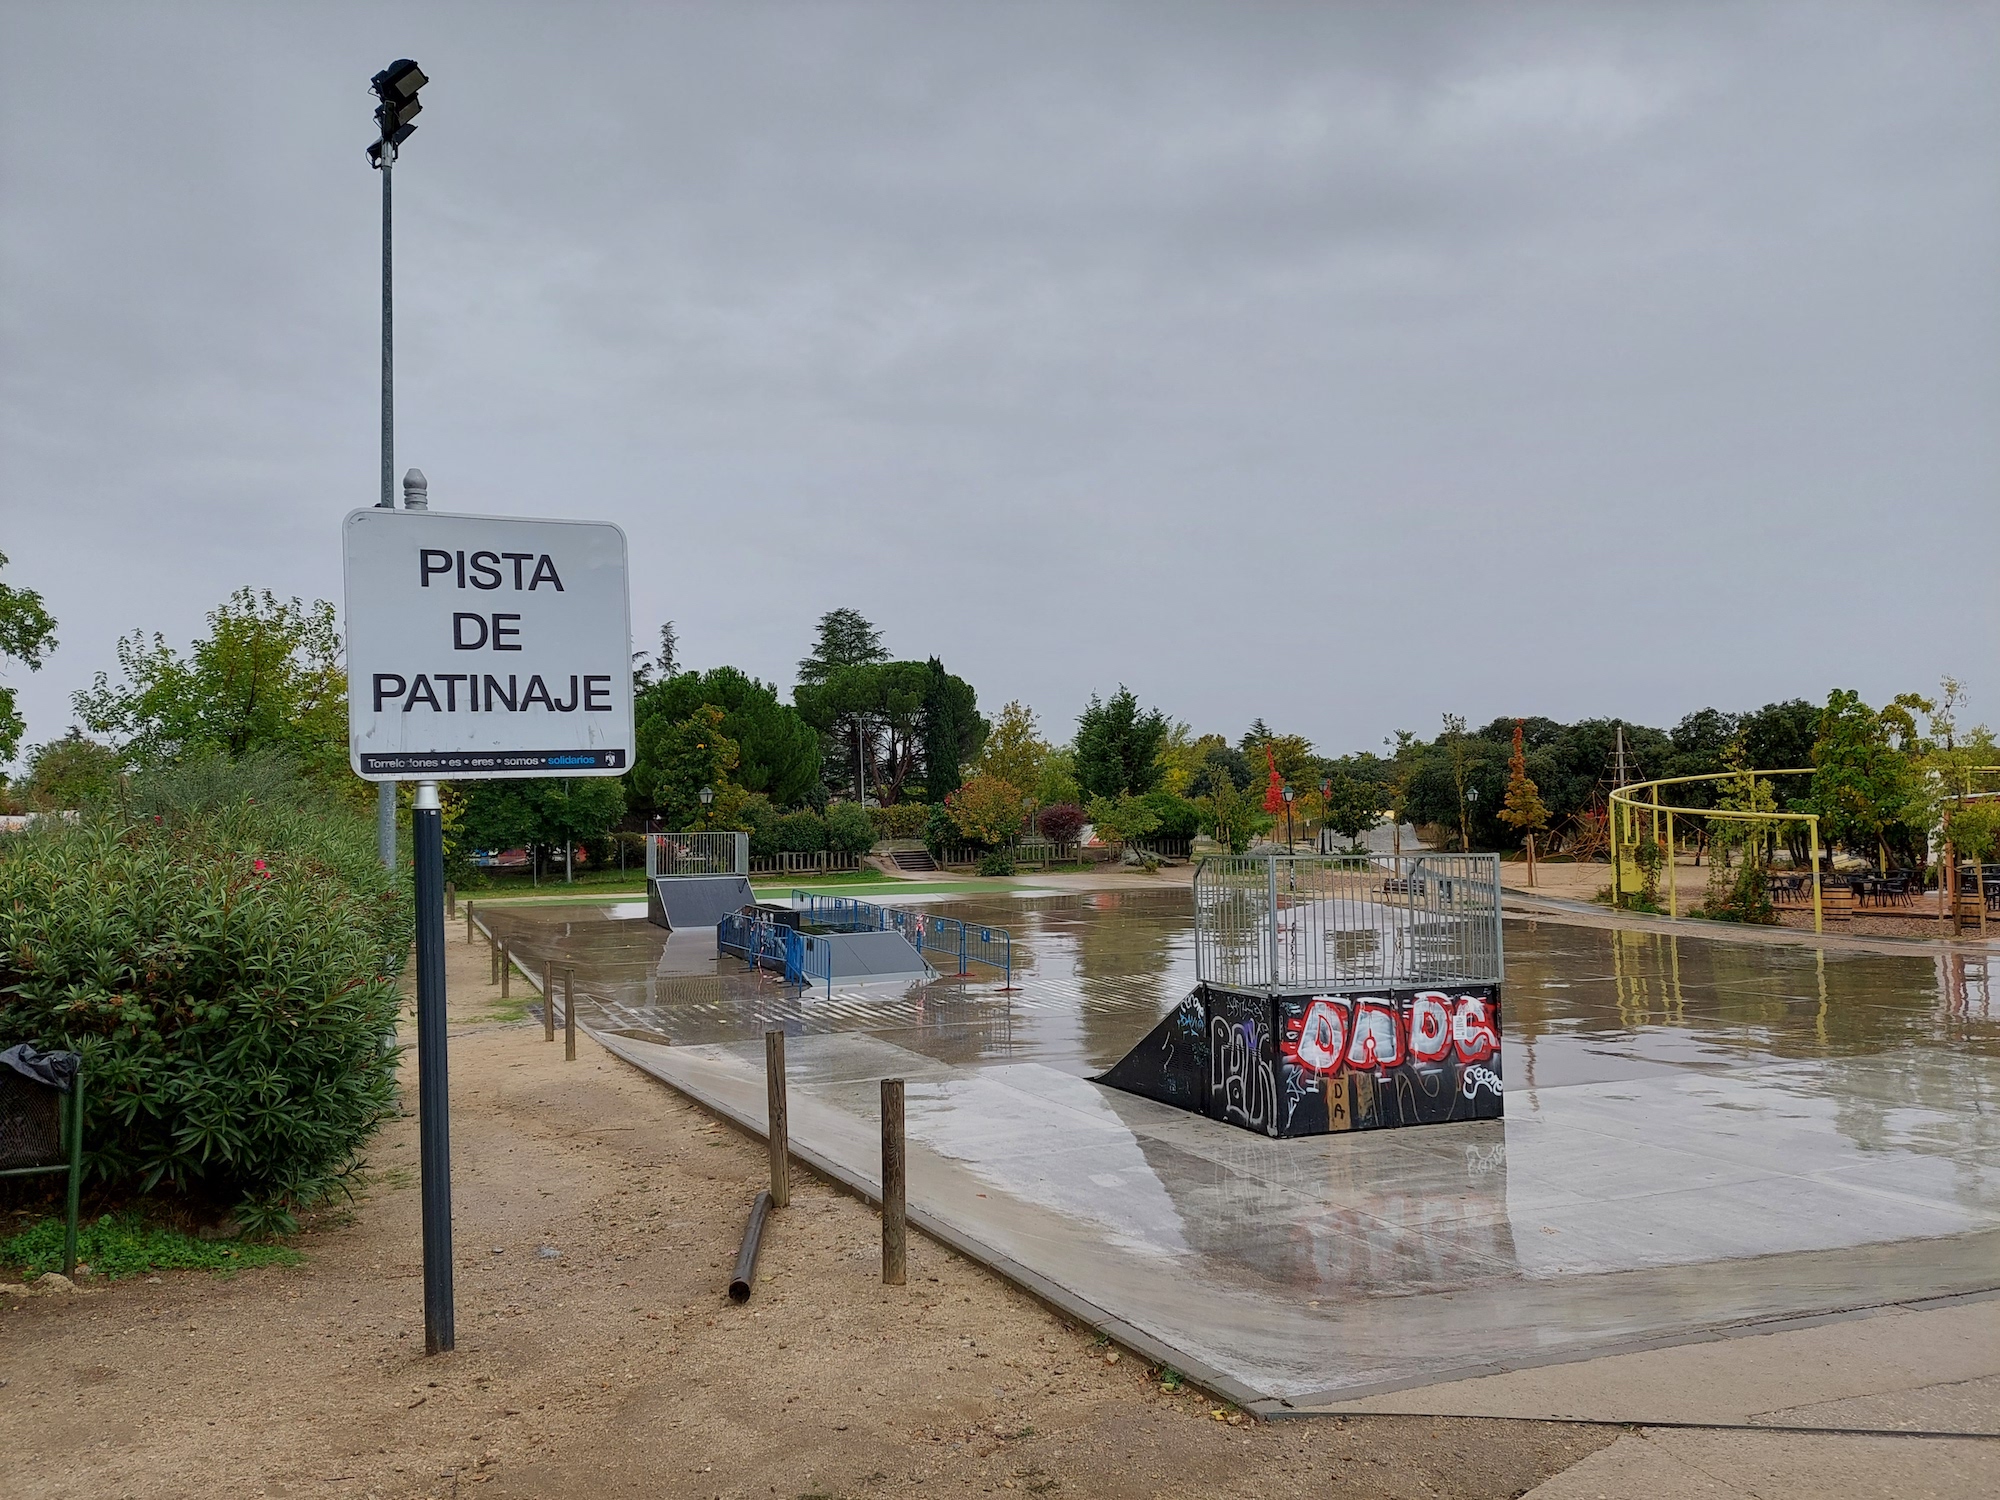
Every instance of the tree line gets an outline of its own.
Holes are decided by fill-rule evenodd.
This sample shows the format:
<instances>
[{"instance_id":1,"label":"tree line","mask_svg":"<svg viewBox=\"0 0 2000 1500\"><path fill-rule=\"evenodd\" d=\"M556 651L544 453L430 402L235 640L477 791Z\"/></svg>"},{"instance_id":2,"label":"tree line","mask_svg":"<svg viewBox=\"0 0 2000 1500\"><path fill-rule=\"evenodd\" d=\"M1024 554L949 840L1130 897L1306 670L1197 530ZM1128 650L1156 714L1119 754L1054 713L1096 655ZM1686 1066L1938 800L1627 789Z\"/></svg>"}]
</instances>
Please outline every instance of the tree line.
<instances>
[{"instance_id":1,"label":"tree line","mask_svg":"<svg viewBox=\"0 0 2000 1500\"><path fill-rule=\"evenodd\" d=\"M1703 707L1666 729L1613 718L1501 717L1477 729L1448 714L1433 737L1400 730L1377 748L1324 754L1306 737L1256 720L1236 736L1199 732L1120 686L1083 704L1069 734L1045 733L1034 709L1016 701L983 715L975 687L933 655L897 659L861 612L841 607L821 616L790 693L733 666L686 667L672 622L634 662L636 756L625 777L463 783L446 791L447 833L457 850L588 846L602 859L616 830L747 830L757 853L863 850L884 834L1000 850L1025 835L1069 843L1087 823L1111 839L1190 838L1200 831L1237 850L1283 826L1350 845L1381 823L1415 824L1433 844L1588 856L1602 848L1606 791L1623 780L1806 768L1814 775L1776 782L1775 807L1819 813L1824 837L1886 863L1921 867L1928 842L1951 822L1962 852L1990 854L1994 802L1966 799L1975 766L2000 762L1990 731L1956 725L1964 694L1949 679L1936 696L1905 694L1876 709L1842 689L1819 705L1797 698L1737 712ZM346 770L345 679L333 607L242 588L209 615L207 632L183 651L140 631L119 640L116 667L72 697L80 727L27 753L27 774L7 789L15 806L71 807L104 797L127 770L278 752L315 779L366 795ZM33 592L0 585L0 652L33 668L53 645L55 624ZM0 692L0 752L13 756L22 730L9 693ZM1698 781L1675 792L1682 805L1705 807L1728 789Z\"/></svg>"}]
</instances>

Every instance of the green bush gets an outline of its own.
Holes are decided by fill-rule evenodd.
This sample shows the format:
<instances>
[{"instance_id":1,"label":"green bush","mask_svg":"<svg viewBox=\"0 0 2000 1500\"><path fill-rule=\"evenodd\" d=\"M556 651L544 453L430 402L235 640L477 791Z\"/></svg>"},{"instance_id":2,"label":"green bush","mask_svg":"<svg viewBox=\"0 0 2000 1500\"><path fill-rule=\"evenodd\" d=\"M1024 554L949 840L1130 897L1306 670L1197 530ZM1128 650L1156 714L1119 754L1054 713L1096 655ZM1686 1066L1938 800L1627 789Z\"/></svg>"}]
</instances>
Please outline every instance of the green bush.
<instances>
[{"instance_id":1,"label":"green bush","mask_svg":"<svg viewBox=\"0 0 2000 1500\"><path fill-rule=\"evenodd\" d=\"M825 818L827 846L835 853L852 856L864 855L872 846L876 838L875 824L864 809L854 803L843 803L829 808Z\"/></svg>"},{"instance_id":2,"label":"green bush","mask_svg":"<svg viewBox=\"0 0 2000 1500\"><path fill-rule=\"evenodd\" d=\"M1016 872L1016 867L1009 851L1005 849L996 849L985 854L978 863L977 872L983 876L1013 876Z\"/></svg>"},{"instance_id":3,"label":"green bush","mask_svg":"<svg viewBox=\"0 0 2000 1500\"><path fill-rule=\"evenodd\" d=\"M919 838L924 836L932 811L930 804L914 801L905 801L886 807L870 807L865 810L873 826L876 838Z\"/></svg>"},{"instance_id":4,"label":"green bush","mask_svg":"<svg viewBox=\"0 0 2000 1500\"><path fill-rule=\"evenodd\" d=\"M1139 799L1158 821L1149 836L1168 839L1192 839L1200 830L1201 817L1200 810L1193 802L1168 791L1154 791Z\"/></svg>"},{"instance_id":5,"label":"green bush","mask_svg":"<svg viewBox=\"0 0 2000 1500\"><path fill-rule=\"evenodd\" d=\"M802 810L782 815L776 820L773 838L776 847L781 853L800 854L811 854L823 851L827 846L827 830L825 822L816 814L810 811Z\"/></svg>"},{"instance_id":6,"label":"green bush","mask_svg":"<svg viewBox=\"0 0 2000 1500\"><path fill-rule=\"evenodd\" d=\"M960 846L964 840L947 807L941 803L928 807L921 836L928 851L936 858L944 849Z\"/></svg>"},{"instance_id":7,"label":"green bush","mask_svg":"<svg viewBox=\"0 0 2000 1500\"><path fill-rule=\"evenodd\" d=\"M253 767L238 781L259 795L231 797L229 772L211 767L148 778L135 788L134 806L150 810L141 820L40 826L0 842L0 1048L24 1041L80 1051L85 1057L87 1170L113 1192L148 1192L162 1185L227 1206L247 1229L284 1229L294 1211L335 1191L367 1137L396 1106L397 980L413 933L409 896L376 861L372 822L349 805Z\"/></svg>"}]
</instances>

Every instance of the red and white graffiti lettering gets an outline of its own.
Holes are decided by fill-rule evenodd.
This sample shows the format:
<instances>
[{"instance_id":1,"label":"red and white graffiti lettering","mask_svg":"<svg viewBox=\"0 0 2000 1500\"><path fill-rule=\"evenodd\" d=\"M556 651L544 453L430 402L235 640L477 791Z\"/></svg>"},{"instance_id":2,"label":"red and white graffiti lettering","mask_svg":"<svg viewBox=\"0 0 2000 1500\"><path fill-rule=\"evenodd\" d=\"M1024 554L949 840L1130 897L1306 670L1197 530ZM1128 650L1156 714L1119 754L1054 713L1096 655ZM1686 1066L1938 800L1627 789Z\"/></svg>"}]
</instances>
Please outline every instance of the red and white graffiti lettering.
<instances>
[{"instance_id":1,"label":"red and white graffiti lettering","mask_svg":"<svg viewBox=\"0 0 2000 1500\"><path fill-rule=\"evenodd\" d=\"M1323 998L1314 1000L1304 1013L1296 1039L1288 1037L1282 1049L1290 1061L1314 1072L1333 1072L1340 1067L1346 1047L1348 1026L1346 1006L1340 1002Z\"/></svg>"},{"instance_id":2,"label":"red and white graffiti lettering","mask_svg":"<svg viewBox=\"0 0 2000 1500\"><path fill-rule=\"evenodd\" d=\"M1490 997L1478 994L1452 996L1437 991L1421 991L1400 1001L1384 997L1317 997L1286 1017L1278 1048L1285 1062L1312 1075L1334 1074L1347 1067L1364 1072L1410 1065L1434 1068L1455 1052L1461 1064L1484 1062L1497 1054L1500 1046Z\"/></svg>"},{"instance_id":3,"label":"red and white graffiti lettering","mask_svg":"<svg viewBox=\"0 0 2000 1500\"><path fill-rule=\"evenodd\" d=\"M1481 995L1459 996L1452 1019L1453 1044L1461 1063L1476 1063L1491 1057L1499 1050L1499 1039L1491 1021L1491 1003Z\"/></svg>"},{"instance_id":4,"label":"red and white graffiti lettering","mask_svg":"<svg viewBox=\"0 0 2000 1500\"><path fill-rule=\"evenodd\" d=\"M1402 1030L1396 1008L1392 1002L1374 999L1358 999L1355 1003L1347 1060L1350 1066L1363 1070L1401 1066L1403 1059Z\"/></svg>"},{"instance_id":5,"label":"red and white graffiti lettering","mask_svg":"<svg viewBox=\"0 0 2000 1500\"><path fill-rule=\"evenodd\" d=\"M1450 1050L1452 1027L1451 1004L1447 996L1434 992L1419 992L1410 1002L1408 1016L1409 1049L1413 1060L1420 1064L1436 1063Z\"/></svg>"}]
</instances>

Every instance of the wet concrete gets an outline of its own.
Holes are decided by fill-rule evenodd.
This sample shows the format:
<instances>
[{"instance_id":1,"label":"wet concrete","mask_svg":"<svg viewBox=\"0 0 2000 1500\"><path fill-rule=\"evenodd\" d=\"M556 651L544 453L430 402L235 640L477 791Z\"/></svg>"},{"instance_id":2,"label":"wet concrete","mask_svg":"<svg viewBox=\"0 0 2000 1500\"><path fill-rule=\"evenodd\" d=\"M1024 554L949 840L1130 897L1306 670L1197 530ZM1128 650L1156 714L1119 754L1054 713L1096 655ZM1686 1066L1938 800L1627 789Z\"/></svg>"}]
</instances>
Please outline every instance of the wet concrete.
<instances>
[{"instance_id":1,"label":"wet concrete","mask_svg":"<svg viewBox=\"0 0 2000 1500\"><path fill-rule=\"evenodd\" d=\"M1505 1010L1506 1121L1275 1142L1090 1084L1193 985L1192 903L1185 889L936 900L937 911L1014 931L1016 993L989 975L798 996L715 955L709 933L673 935L603 907L487 908L492 924L537 970L544 954L576 965L580 1018L629 1059L754 1125L762 1123L761 1032L779 1026L790 1034L793 1139L828 1169L863 1186L875 1180L877 1079L908 1079L912 1209L934 1228L999 1260L1241 1399L1275 1398L1302 1409L1375 1391L1682 1339L1728 1326L1985 1289L2000 1283L2000 1023L1984 959L1815 952L1510 919Z\"/></svg>"}]
</instances>

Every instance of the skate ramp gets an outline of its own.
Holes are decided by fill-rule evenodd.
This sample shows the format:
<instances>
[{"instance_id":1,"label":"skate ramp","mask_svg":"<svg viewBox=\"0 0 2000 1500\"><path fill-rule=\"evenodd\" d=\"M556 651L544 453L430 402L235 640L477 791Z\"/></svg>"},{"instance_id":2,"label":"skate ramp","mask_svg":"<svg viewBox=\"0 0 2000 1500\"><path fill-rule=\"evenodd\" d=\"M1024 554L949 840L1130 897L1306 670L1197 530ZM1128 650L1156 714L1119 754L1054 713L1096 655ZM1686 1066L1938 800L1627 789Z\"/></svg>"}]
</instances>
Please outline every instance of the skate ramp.
<instances>
[{"instance_id":1,"label":"skate ramp","mask_svg":"<svg viewBox=\"0 0 2000 1500\"><path fill-rule=\"evenodd\" d=\"M656 877L648 883L648 919L654 924L672 930L716 926L725 916L755 902L748 879L739 875L723 876L676 876Z\"/></svg>"}]
</instances>

